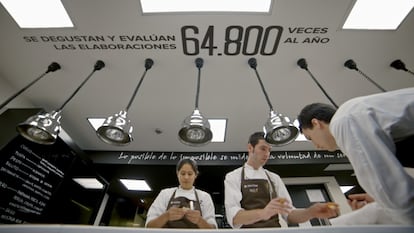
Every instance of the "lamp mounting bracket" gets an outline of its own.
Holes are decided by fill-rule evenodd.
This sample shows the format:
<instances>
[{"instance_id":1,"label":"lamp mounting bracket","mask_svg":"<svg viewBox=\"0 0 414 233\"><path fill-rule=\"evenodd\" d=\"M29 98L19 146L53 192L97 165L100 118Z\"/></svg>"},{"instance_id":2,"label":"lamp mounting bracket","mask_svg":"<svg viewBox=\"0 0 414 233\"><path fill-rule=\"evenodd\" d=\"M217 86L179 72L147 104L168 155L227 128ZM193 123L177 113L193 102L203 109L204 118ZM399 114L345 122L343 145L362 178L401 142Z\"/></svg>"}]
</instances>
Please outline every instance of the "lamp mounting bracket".
<instances>
[{"instance_id":1,"label":"lamp mounting bracket","mask_svg":"<svg viewBox=\"0 0 414 233\"><path fill-rule=\"evenodd\" d=\"M254 58L250 58L248 61L249 66L253 69L256 69L257 65L257 60Z\"/></svg>"},{"instance_id":2,"label":"lamp mounting bracket","mask_svg":"<svg viewBox=\"0 0 414 233\"><path fill-rule=\"evenodd\" d=\"M297 65L301 68L305 70L308 70L308 65L305 59L303 58L302 58L297 61Z\"/></svg>"},{"instance_id":3,"label":"lamp mounting bracket","mask_svg":"<svg viewBox=\"0 0 414 233\"><path fill-rule=\"evenodd\" d=\"M152 59L148 58L145 60L145 69L147 70L151 69L154 63L154 61Z\"/></svg>"},{"instance_id":4,"label":"lamp mounting bracket","mask_svg":"<svg viewBox=\"0 0 414 233\"><path fill-rule=\"evenodd\" d=\"M197 58L195 61L196 67L199 69L203 66L204 62L205 61L201 58Z\"/></svg>"}]
</instances>

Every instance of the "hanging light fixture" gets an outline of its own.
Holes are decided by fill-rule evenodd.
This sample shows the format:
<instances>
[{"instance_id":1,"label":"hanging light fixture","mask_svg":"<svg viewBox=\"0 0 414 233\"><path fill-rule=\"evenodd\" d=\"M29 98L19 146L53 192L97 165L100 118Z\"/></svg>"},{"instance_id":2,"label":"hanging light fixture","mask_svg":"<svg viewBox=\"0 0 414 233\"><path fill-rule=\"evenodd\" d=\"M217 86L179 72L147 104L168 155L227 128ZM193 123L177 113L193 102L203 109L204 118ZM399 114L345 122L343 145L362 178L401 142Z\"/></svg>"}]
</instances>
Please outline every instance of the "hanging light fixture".
<instances>
[{"instance_id":1,"label":"hanging light fixture","mask_svg":"<svg viewBox=\"0 0 414 233\"><path fill-rule=\"evenodd\" d=\"M29 140L39 144L49 145L54 143L60 131L61 125L60 127L61 111L65 106L74 96L93 74L97 71L102 69L105 65L103 61L98 60L94 66L93 70L81 84L68 99L64 102L60 108L51 112L42 112L30 117L24 122L17 126L17 131L24 137Z\"/></svg>"},{"instance_id":2,"label":"hanging light fixture","mask_svg":"<svg viewBox=\"0 0 414 233\"><path fill-rule=\"evenodd\" d=\"M297 65L301 68L307 71L310 76L322 91L324 94L337 109L338 107L338 106L327 93L324 89L316 79L313 74L309 71L307 62L306 61L304 58L302 58L297 61Z\"/></svg>"},{"instance_id":3,"label":"hanging light fixture","mask_svg":"<svg viewBox=\"0 0 414 233\"><path fill-rule=\"evenodd\" d=\"M347 60L344 64L344 66L348 68L348 69L355 70L376 86L381 90L384 92L386 92L386 90L380 86L380 85L375 82L364 73L358 69L356 63L351 59Z\"/></svg>"},{"instance_id":4,"label":"hanging light fixture","mask_svg":"<svg viewBox=\"0 0 414 233\"><path fill-rule=\"evenodd\" d=\"M35 83L46 75L47 73L52 72L53 72L60 69L61 67L58 63L54 62L52 62L48 67L47 71L42 74L37 78L31 82L19 91L10 97L4 102L0 105L0 110L16 97Z\"/></svg>"},{"instance_id":5,"label":"hanging light fixture","mask_svg":"<svg viewBox=\"0 0 414 233\"><path fill-rule=\"evenodd\" d=\"M208 119L204 118L200 112L198 107L198 103L200 87L200 78L201 68L204 62L202 58L197 58L195 61L196 66L198 69L197 90L196 93L195 108L192 114L183 120L182 127L179 131L178 135L180 141L184 144L192 146L200 146L205 145L211 142L213 134L212 133Z\"/></svg>"},{"instance_id":6,"label":"hanging light fixture","mask_svg":"<svg viewBox=\"0 0 414 233\"><path fill-rule=\"evenodd\" d=\"M152 67L154 63L152 59L147 58L145 61L145 70L142 75L140 80L125 110L121 110L120 112L108 117L100 127L96 131L98 137L104 142L108 144L118 146L127 145L133 140L132 135L133 128L130 121L127 116L127 113L137 93L148 70Z\"/></svg>"},{"instance_id":7,"label":"hanging light fixture","mask_svg":"<svg viewBox=\"0 0 414 233\"><path fill-rule=\"evenodd\" d=\"M405 71L413 75L414 75L414 72L410 70L407 69L405 65L401 60L397 59L398 60L395 60L389 65L395 69L400 70L401 70Z\"/></svg>"},{"instance_id":8,"label":"hanging light fixture","mask_svg":"<svg viewBox=\"0 0 414 233\"><path fill-rule=\"evenodd\" d=\"M264 126L265 140L269 143L276 146L283 146L292 143L297 137L300 131L291 123L289 118L279 113L275 112L267 94L258 72L256 68L257 68L257 62L255 58L250 58L248 61L249 66L255 71L258 80L262 90L264 94L270 109L269 117Z\"/></svg>"}]
</instances>

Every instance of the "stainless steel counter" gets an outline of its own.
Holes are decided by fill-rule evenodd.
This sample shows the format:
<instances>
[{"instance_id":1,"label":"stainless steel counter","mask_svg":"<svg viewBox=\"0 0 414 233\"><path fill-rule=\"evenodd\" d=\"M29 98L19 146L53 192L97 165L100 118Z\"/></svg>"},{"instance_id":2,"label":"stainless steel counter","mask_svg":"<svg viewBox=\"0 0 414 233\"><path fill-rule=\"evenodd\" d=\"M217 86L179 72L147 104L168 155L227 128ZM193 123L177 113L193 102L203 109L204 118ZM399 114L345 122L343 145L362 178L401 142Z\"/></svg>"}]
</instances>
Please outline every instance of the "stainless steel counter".
<instances>
[{"instance_id":1,"label":"stainless steel counter","mask_svg":"<svg viewBox=\"0 0 414 233\"><path fill-rule=\"evenodd\" d=\"M0 225L0 232L3 233L147 233L169 233L194 232L194 229L153 229L143 228L121 227L90 226L82 225L52 225L30 224L16 224L14 225ZM216 233L220 232L245 233L251 232L260 233L274 232L283 233L293 233L297 232L306 233L350 233L348 232L357 233L410 233L414 232L414 226L401 226L379 225L369 225L365 226L360 226L338 227L330 226L302 228L282 228L274 229L276 228L256 229L228 229L206 230L205 229L195 230L198 232L208 233L212 232Z\"/></svg>"}]
</instances>

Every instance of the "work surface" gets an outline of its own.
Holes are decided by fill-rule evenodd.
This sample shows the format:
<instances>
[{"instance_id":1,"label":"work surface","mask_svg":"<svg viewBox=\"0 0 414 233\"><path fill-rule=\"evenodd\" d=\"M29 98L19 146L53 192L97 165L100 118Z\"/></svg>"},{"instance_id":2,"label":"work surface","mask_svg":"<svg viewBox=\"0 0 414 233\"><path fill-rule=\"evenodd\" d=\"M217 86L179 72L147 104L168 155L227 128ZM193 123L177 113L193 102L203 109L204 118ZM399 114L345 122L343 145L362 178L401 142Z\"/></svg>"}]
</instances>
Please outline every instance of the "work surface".
<instances>
[{"instance_id":1,"label":"work surface","mask_svg":"<svg viewBox=\"0 0 414 233\"><path fill-rule=\"evenodd\" d=\"M94 233L100 232L107 233L111 232L122 233L130 233L132 232L137 233L152 232L150 233L159 232L186 232L184 231L193 232L195 229L152 229L142 228L120 227L89 226L81 225L52 225L22 224L20 225L0 225L0 232L3 233L46 233L85 233L83 232ZM283 228L277 229L277 232L282 233L286 232L287 233L304 232L311 233L347 233L351 232L356 233L410 233L414 232L414 226L368 225L370 226L357 226L335 227L331 226L321 227L297 228ZM196 231L207 233L210 232L232 232L236 233L243 232L261 232L265 233L270 232L275 232L274 227L269 229L231 229L209 230L200 229Z\"/></svg>"}]
</instances>

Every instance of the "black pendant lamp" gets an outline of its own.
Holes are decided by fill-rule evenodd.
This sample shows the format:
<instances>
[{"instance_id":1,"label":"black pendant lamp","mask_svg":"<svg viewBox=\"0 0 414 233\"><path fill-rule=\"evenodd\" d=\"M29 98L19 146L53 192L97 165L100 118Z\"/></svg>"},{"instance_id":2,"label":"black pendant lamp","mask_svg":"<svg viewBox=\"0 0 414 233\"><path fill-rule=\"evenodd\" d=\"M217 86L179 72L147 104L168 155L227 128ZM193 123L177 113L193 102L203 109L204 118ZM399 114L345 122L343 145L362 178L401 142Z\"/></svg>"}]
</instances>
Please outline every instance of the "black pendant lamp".
<instances>
[{"instance_id":1,"label":"black pendant lamp","mask_svg":"<svg viewBox=\"0 0 414 233\"><path fill-rule=\"evenodd\" d=\"M52 62L48 67L47 71L42 74L37 78L31 82L19 91L10 97L4 102L0 105L0 110L16 97L35 83L42 78L47 74L51 72L53 72L60 69L61 67L58 63L54 62Z\"/></svg>"},{"instance_id":2,"label":"black pendant lamp","mask_svg":"<svg viewBox=\"0 0 414 233\"><path fill-rule=\"evenodd\" d=\"M400 70L401 70L405 71L413 75L414 75L414 72L410 70L407 69L404 63L404 62L399 59L395 60L389 65L395 69Z\"/></svg>"},{"instance_id":3,"label":"black pendant lamp","mask_svg":"<svg viewBox=\"0 0 414 233\"><path fill-rule=\"evenodd\" d=\"M257 62L255 58L250 58L248 61L249 66L254 70L260 85L270 109L269 117L264 126L265 140L270 144L277 146L283 146L292 143L297 137L299 133L298 128L294 126L291 122L289 118L279 113L275 112L267 94L258 72L256 68L257 68Z\"/></svg>"},{"instance_id":4,"label":"black pendant lamp","mask_svg":"<svg viewBox=\"0 0 414 233\"><path fill-rule=\"evenodd\" d=\"M145 61L145 70L142 75L140 80L125 110L121 110L120 112L108 117L100 127L96 131L98 137L104 142L111 145L122 146L130 144L133 139L132 134L133 128L130 121L127 116L127 113L139 89L148 70L152 67L154 63L152 59L147 58Z\"/></svg>"},{"instance_id":5,"label":"black pendant lamp","mask_svg":"<svg viewBox=\"0 0 414 233\"><path fill-rule=\"evenodd\" d=\"M338 106L327 93L321 85L310 71L308 68L308 66L307 61L303 58L302 58L297 61L297 65L301 68L307 71L310 76L313 80L318 86L324 94L335 107L338 108Z\"/></svg>"},{"instance_id":6,"label":"black pendant lamp","mask_svg":"<svg viewBox=\"0 0 414 233\"><path fill-rule=\"evenodd\" d=\"M204 118L200 112L198 107L198 103L200 87L200 78L201 68L204 62L202 58L197 58L195 61L196 66L198 69L197 90L196 93L195 108L192 114L183 120L182 127L179 131L178 135L179 141L185 144L191 146L202 146L207 144L211 142L213 134L212 133L208 119Z\"/></svg>"},{"instance_id":7,"label":"black pendant lamp","mask_svg":"<svg viewBox=\"0 0 414 233\"><path fill-rule=\"evenodd\" d=\"M30 117L24 122L17 126L17 130L22 136L31 141L40 144L49 145L55 142L60 131L61 125L60 121L61 117L61 111L65 106L75 95L80 89L96 71L100 70L105 66L104 61L98 60L94 66L93 70L81 84L63 104L58 109L51 112L42 112Z\"/></svg>"},{"instance_id":8,"label":"black pendant lamp","mask_svg":"<svg viewBox=\"0 0 414 233\"><path fill-rule=\"evenodd\" d=\"M358 69L356 64L351 58L344 63L344 66L348 68L348 69L355 70L363 76L369 81L380 89L381 91L385 92L387 91L383 88L369 77L364 73Z\"/></svg>"}]
</instances>

